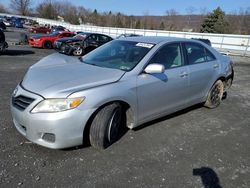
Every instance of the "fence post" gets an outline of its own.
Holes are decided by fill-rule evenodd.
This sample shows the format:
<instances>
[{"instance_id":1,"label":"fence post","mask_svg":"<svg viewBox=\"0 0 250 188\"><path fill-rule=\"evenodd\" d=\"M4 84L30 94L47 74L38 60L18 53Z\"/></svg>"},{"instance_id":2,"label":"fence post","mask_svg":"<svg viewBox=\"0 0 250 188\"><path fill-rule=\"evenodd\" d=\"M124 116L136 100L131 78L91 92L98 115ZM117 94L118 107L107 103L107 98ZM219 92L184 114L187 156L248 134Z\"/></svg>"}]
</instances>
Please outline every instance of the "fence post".
<instances>
[{"instance_id":1,"label":"fence post","mask_svg":"<svg viewBox=\"0 0 250 188\"><path fill-rule=\"evenodd\" d=\"M247 54L248 48L250 44L250 34L248 38L248 43L247 43L245 51L243 55L244 56L248 55Z\"/></svg>"},{"instance_id":2,"label":"fence post","mask_svg":"<svg viewBox=\"0 0 250 188\"><path fill-rule=\"evenodd\" d=\"M222 46L224 42L224 36L223 34L220 46L220 49L222 49Z\"/></svg>"}]
</instances>

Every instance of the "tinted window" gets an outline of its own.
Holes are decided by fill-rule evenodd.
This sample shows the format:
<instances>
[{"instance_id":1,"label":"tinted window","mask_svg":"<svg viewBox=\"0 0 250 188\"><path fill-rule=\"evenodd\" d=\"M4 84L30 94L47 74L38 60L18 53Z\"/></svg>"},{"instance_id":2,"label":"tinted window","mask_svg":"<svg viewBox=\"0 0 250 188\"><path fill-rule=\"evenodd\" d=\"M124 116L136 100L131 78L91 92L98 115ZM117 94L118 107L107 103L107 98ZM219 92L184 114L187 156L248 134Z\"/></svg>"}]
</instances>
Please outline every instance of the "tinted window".
<instances>
[{"instance_id":1,"label":"tinted window","mask_svg":"<svg viewBox=\"0 0 250 188\"><path fill-rule=\"evenodd\" d=\"M215 56L207 49L205 48L206 53L206 57L207 61L211 61L216 60Z\"/></svg>"},{"instance_id":2,"label":"tinted window","mask_svg":"<svg viewBox=\"0 0 250 188\"><path fill-rule=\"evenodd\" d=\"M205 48L202 46L198 44L192 43L186 43L185 46L188 60L189 64L194 64L201 63L206 61L206 57Z\"/></svg>"},{"instance_id":3,"label":"tinted window","mask_svg":"<svg viewBox=\"0 0 250 188\"><path fill-rule=\"evenodd\" d=\"M91 34L88 38L88 40L93 41L98 41L98 36L94 34L92 36Z\"/></svg>"},{"instance_id":4,"label":"tinted window","mask_svg":"<svg viewBox=\"0 0 250 188\"><path fill-rule=\"evenodd\" d=\"M165 69L181 66L182 64L181 51L180 44L176 43L177 44L170 44L163 47L159 50L158 51L153 57L150 61L149 64L151 64L155 63L164 65Z\"/></svg>"},{"instance_id":5,"label":"tinted window","mask_svg":"<svg viewBox=\"0 0 250 188\"><path fill-rule=\"evenodd\" d=\"M110 38L104 35L99 35L99 41L104 43L109 41L110 39Z\"/></svg>"}]
</instances>

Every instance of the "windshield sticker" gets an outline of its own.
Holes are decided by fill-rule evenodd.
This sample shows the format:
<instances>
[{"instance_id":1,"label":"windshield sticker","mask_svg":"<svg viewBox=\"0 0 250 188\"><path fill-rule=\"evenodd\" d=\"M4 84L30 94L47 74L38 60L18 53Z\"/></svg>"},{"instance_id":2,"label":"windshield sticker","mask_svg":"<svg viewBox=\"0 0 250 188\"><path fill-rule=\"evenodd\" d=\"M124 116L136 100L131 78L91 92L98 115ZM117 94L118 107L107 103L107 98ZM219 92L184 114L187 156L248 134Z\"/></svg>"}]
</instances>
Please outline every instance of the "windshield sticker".
<instances>
[{"instance_id":1,"label":"windshield sticker","mask_svg":"<svg viewBox=\"0 0 250 188\"><path fill-rule=\"evenodd\" d=\"M147 48L152 48L154 45L153 44L145 43L137 43L136 46Z\"/></svg>"}]
</instances>

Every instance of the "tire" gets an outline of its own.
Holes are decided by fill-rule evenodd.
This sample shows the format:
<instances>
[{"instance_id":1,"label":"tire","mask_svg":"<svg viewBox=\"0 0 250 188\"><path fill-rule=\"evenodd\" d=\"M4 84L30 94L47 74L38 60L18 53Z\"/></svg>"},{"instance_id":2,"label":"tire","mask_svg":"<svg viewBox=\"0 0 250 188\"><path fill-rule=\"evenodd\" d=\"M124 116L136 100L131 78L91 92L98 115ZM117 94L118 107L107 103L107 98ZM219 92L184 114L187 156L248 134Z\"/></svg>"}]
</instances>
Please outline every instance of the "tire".
<instances>
[{"instance_id":1,"label":"tire","mask_svg":"<svg viewBox=\"0 0 250 188\"><path fill-rule=\"evenodd\" d=\"M100 150L106 148L115 142L120 138L120 132L124 125L122 119L123 121L123 111L121 105L118 103L113 103L111 104L106 106L99 111L94 118L91 125L89 134L90 144L95 148Z\"/></svg>"},{"instance_id":2,"label":"tire","mask_svg":"<svg viewBox=\"0 0 250 188\"><path fill-rule=\"evenodd\" d=\"M75 47L77 48L74 50L73 50L72 54L75 56L81 56L82 55L84 51L82 47L80 45Z\"/></svg>"},{"instance_id":3,"label":"tire","mask_svg":"<svg viewBox=\"0 0 250 188\"><path fill-rule=\"evenodd\" d=\"M204 105L205 107L210 108L215 108L219 106L221 102L224 92L224 85L222 81L221 80L217 80L211 88L208 94L207 99Z\"/></svg>"},{"instance_id":4,"label":"tire","mask_svg":"<svg viewBox=\"0 0 250 188\"><path fill-rule=\"evenodd\" d=\"M52 43L49 41L44 41L43 46L44 49L51 49L52 47Z\"/></svg>"}]
</instances>

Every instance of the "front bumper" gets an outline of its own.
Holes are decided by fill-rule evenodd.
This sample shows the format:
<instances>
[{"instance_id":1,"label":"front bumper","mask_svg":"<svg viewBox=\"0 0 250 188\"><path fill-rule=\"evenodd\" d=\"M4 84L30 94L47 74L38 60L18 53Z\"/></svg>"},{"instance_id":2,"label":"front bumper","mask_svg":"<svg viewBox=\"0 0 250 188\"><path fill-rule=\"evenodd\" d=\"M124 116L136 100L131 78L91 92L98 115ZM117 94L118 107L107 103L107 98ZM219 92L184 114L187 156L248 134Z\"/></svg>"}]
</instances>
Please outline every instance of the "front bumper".
<instances>
[{"instance_id":1,"label":"front bumper","mask_svg":"<svg viewBox=\"0 0 250 188\"><path fill-rule=\"evenodd\" d=\"M32 113L30 112L40 101L45 100L40 96L25 90L22 87L18 86L16 96L20 96L20 95L35 99L25 110L21 110L15 107L11 101L11 111L13 119L14 124L17 130L25 137L32 142L49 148L58 149L76 146L82 144L83 138L83 132L88 119L94 111L94 109L86 110L82 111L76 108L71 110L55 113Z\"/></svg>"},{"instance_id":2,"label":"front bumper","mask_svg":"<svg viewBox=\"0 0 250 188\"><path fill-rule=\"evenodd\" d=\"M42 43L38 41L30 41L29 39L29 45L33 47L42 47Z\"/></svg>"}]
</instances>

